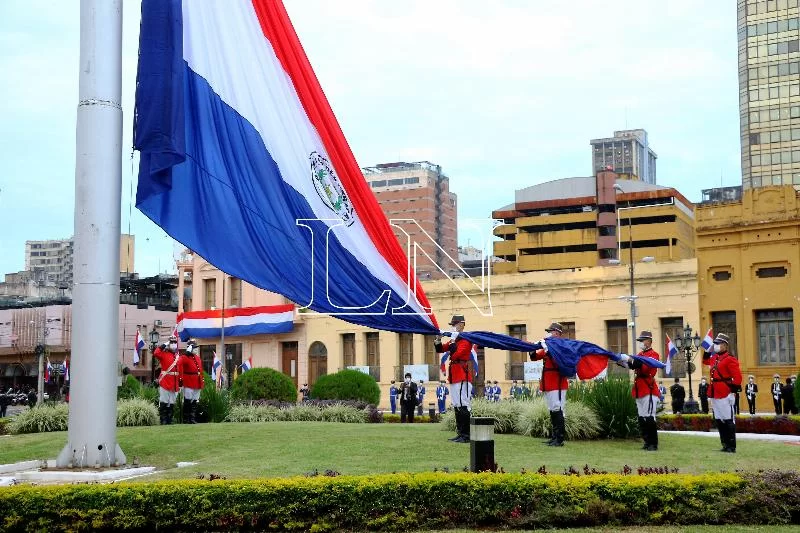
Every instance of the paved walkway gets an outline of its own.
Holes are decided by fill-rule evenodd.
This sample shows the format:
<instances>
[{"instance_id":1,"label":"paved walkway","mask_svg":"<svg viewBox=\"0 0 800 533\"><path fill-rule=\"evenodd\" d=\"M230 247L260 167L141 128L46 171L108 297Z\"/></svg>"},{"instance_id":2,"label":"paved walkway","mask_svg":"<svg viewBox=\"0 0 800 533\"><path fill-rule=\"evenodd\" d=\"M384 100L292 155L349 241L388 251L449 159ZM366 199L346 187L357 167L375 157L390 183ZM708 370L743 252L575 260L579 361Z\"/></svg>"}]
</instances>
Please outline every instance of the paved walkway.
<instances>
[{"instance_id":1,"label":"paved walkway","mask_svg":"<svg viewBox=\"0 0 800 533\"><path fill-rule=\"evenodd\" d=\"M738 431L736 435L737 439L752 440L760 440L786 442L800 444L800 436L769 434L739 433ZM718 438L719 434L715 431L714 432L690 431L667 431L659 430L660 434L690 435L693 436L702 436Z\"/></svg>"}]
</instances>

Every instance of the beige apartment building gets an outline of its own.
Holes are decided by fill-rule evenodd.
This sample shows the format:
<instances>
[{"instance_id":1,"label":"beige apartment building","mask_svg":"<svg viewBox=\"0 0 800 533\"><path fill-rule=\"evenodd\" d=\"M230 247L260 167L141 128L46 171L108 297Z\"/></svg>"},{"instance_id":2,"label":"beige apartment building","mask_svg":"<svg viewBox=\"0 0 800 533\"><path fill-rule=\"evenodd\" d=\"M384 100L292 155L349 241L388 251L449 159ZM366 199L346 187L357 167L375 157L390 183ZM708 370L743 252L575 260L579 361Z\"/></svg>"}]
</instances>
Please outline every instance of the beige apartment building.
<instances>
[{"instance_id":1,"label":"beige apartment building","mask_svg":"<svg viewBox=\"0 0 800 533\"><path fill-rule=\"evenodd\" d=\"M25 271L29 271L32 279L39 283L61 285L70 289L73 279L73 257L74 241L72 237L68 239L34 240L25 241ZM127 274L135 272L135 236L128 234L120 234L120 253L119 270L120 274Z\"/></svg>"},{"instance_id":2,"label":"beige apartment building","mask_svg":"<svg viewBox=\"0 0 800 533\"><path fill-rule=\"evenodd\" d=\"M449 274L458 270L457 227L457 197L450 189L450 178L444 174L440 165L424 161L411 163L401 162L380 164L363 169L365 179L374 193L384 213L389 220L395 219L393 230L403 249L413 253L413 243L418 242L424 253L417 253L417 273L420 279L436 279L444 276L437 265Z\"/></svg>"}]
</instances>

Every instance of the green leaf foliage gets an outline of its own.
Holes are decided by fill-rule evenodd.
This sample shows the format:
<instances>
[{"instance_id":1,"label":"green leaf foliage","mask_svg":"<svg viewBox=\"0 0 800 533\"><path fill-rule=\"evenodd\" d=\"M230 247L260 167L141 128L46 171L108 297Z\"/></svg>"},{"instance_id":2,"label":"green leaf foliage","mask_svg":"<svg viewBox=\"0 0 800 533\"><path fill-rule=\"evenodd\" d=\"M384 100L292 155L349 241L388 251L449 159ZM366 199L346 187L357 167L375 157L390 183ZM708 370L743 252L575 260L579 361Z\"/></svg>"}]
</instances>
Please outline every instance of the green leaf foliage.
<instances>
[{"instance_id":1,"label":"green leaf foliage","mask_svg":"<svg viewBox=\"0 0 800 533\"><path fill-rule=\"evenodd\" d=\"M338 372L320 377L313 386L310 394L311 398L320 399L349 400L361 400L377 406L380 401L380 389L373 377L356 370L345 369Z\"/></svg>"},{"instance_id":2,"label":"green leaf foliage","mask_svg":"<svg viewBox=\"0 0 800 533\"><path fill-rule=\"evenodd\" d=\"M581 392L584 402L591 407L599 419L601 436L611 438L626 438L638 436L638 414L635 401L631 394L632 383L627 376L612 375L606 379L584 384L584 388Z\"/></svg>"},{"instance_id":3,"label":"green leaf foliage","mask_svg":"<svg viewBox=\"0 0 800 533\"><path fill-rule=\"evenodd\" d=\"M142 387L141 383L132 375L127 375L123 381L122 385L117 390L117 400L129 399L139 397Z\"/></svg>"},{"instance_id":4,"label":"green leaf foliage","mask_svg":"<svg viewBox=\"0 0 800 533\"><path fill-rule=\"evenodd\" d=\"M358 477L343 476L224 481L189 480L101 485L21 486L0 490L0 509L4 510L2 528L15 531L86 531L90 530L139 531L286 531L383 530L396 531L462 528L501 530L603 526L612 529L624 526L656 527L699 524L771 525L799 523L800 475L796 472L765 472L756 474L640 475L605 474L572 476L531 474L455 473L390 474Z\"/></svg>"},{"instance_id":5,"label":"green leaf foliage","mask_svg":"<svg viewBox=\"0 0 800 533\"><path fill-rule=\"evenodd\" d=\"M223 422L226 418L231 408L230 395L226 389L217 390L216 385L210 378L208 374L204 372L205 384L200 397L197 416L199 422L211 422L216 423Z\"/></svg>"},{"instance_id":6,"label":"green leaf foliage","mask_svg":"<svg viewBox=\"0 0 800 533\"><path fill-rule=\"evenodd\" d=\"M60 431L66 431L68 424L68 405L64 403L52 404L46 403L21 411L18 415L14 416L8 426L9 432L13 434L32 433Z\"/></svg>"},{"instance_id":7,"label":"green leaf foliage","mask_svg":"<svg viewBox=\"0 0 800 533\"><path fill-rule=\"evenodd\" d=\"M268 400L274 400L288 402L297 402L297 390L291 378L282 373L270 368L255 368L239 375L233 383L231 390L231 394L234 400L239 401Z\"/></svg>"},{"instance_id":8,"label":"green leaf foliage","mask_svg":"<svg viewBox=\"0 0 800 533\"><path fill-rule=\"evenodd\" d=\"M159 417L157 408L150 401L140 398L132 398L130 399L122 400L117 403L117 427L136 426L150 426L159 424Z\"/></svg>"}]
</instances>

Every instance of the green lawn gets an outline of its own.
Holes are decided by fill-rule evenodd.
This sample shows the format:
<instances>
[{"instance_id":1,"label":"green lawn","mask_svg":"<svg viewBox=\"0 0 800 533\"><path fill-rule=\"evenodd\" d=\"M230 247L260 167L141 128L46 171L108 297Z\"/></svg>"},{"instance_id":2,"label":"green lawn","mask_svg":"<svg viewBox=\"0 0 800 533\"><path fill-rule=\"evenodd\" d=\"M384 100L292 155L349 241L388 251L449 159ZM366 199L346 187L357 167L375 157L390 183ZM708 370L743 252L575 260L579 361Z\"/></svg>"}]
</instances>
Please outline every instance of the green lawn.
<instances>
[{"instance_id":1,"label":"green lawn","mask_svg":"<svg viewBox=\"0 0 800 533\"><path fill-rule=\"evenodd\" d=\"M549 533L567 532L572 533L610 533L614 532L633 533L733 533L790 533L800 531L800 526L659 526L657 527L619 527L597 528L553 529L545 530ZM452 529L450 530L432 531L428 533L472 533L486 530ZM517 530L518 533L524 533L524 530Z\"/></svg>"},{"instance_id":2,"label":"green lawn","mask_svg":"<svg viewBox=\"0 0 800 533\"><path fill-rule=\"evenodd\" d=\"M201 474L215 473L229 478L301 475L310 471L332 469L344 474L363 474L399 471L415 472L446 468L460 470L469 464L469 445L448 443L449 433L442 431L439 425L359 424L276 422L277 423L175 425L168 427L121 428L118 433L119 441L130 461L137 456L141 464L154 465L164 472L144 479L194 477ZM659 452L641 452L639 441L588 441L568 442L564 448L551 448L540 444L541 440L514 435L496 435L496 461L507 471L536 470L544 464L550 473L562 473L570 464L579 469L585 464L608 471L619 471L626 464L634 468L641 466L666 466L687 473L797 467L800 463L800 446L762 441L740 441L737 454L719 453L719 439L678 435L661 435ZM0 464L29 459L54 458L66 441L65 432L0 437ZM180 469L174 468L177 461L195 461L199 465Z\"/></svg>"}]
</instances>

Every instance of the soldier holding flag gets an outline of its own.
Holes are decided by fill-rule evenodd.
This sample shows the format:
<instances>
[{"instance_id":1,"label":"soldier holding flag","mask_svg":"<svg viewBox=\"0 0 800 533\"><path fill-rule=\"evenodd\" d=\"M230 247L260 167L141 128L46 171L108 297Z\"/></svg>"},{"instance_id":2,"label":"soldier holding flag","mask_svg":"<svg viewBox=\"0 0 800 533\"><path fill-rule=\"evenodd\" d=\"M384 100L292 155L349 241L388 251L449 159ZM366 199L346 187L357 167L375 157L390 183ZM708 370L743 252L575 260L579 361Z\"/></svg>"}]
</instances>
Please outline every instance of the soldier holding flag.
<instances>
[{"instance_id":1,"label":"soldier holding flag","mask_svg":"<svg viewBox=\"0 0 800 533\"><path fill-rule=\"evenodd\" d=\"M196 414L201 392L204 385L204 378L202 368L202 364L199 353L199 347L195 339L189 339L184 353L180 355L179 366L180 377L183 387L183 423L188 424L192 424L196 423Z\"/></svg>"},{"instance_id":2,"label":"soldier holding flag","mask_svg":"<svg viewBox=\"0 0 800 533\"><path fill-rule=\"evenodd\" d=\"M711 368L711 389L712 407L723 447L720 451L731 453L736 453L736 435L734 413L735 393L741 391L742 377L739 362L733 355L728 352L729 340L728 336L720 332L714 340L714 349L716 357Z\"/></svg>"},{"instance_id":3,"label":"soldier holding flag","mask_svg":"<svg viewBox=\"0 0 800 533\"><path fill-rule=\"evenodd\" d=\"M544 442L549 446L563 446L565 435L565 419L564 414L568 384L567 378L560 373L558 366L546 349L546 341L540 341L543 347L535 352L530 352L529 356L532 361L544 360L540 387L545 397L550 416L553 429L551 440ZM551 337L561 337L563 333L563 326L558 323L553 323L545 330Z\"/></svg>"},{"instance_id":4,"label":"soldier holding flag","mask_svg":"<svg viewBox=\"0 0 800 533\"><path fill-rule=\"evenodd\" d=\"M632 357L624 356L621 360L627 367L635 371L635 377L632 394L636 401L638 414L639 427L644 443L642 449L648 451L658 451L658 439L657 426L655 418L658 399L660 393L655 378L657 371L656 367L647 365L640 360ZM660 361L660 356L652 347L652 332L643 330L637 339L641 344L642 349L637 356L646 357Z\"/></svg>"},{"instance_id":5,"label":"soldier holding flag","mask_svg":"<svg viewBox=\"0 0 800 533\"><path fill-rule=\"evenodd\" d=\"M448 352L450 360L448 376L449 377L451 402L454 407L456 419L457 435L448 440L459 443L469 443L471 401L473 390L473 375L470 369L471 354L473 346L471 342L459 337L459 333L463 331L465 326L465 320L463 315L453 315L450 324L452 331L449 342L442 344L442 336L437 336L433 342L437 353Z\"/></svg>"}]
</instances>

